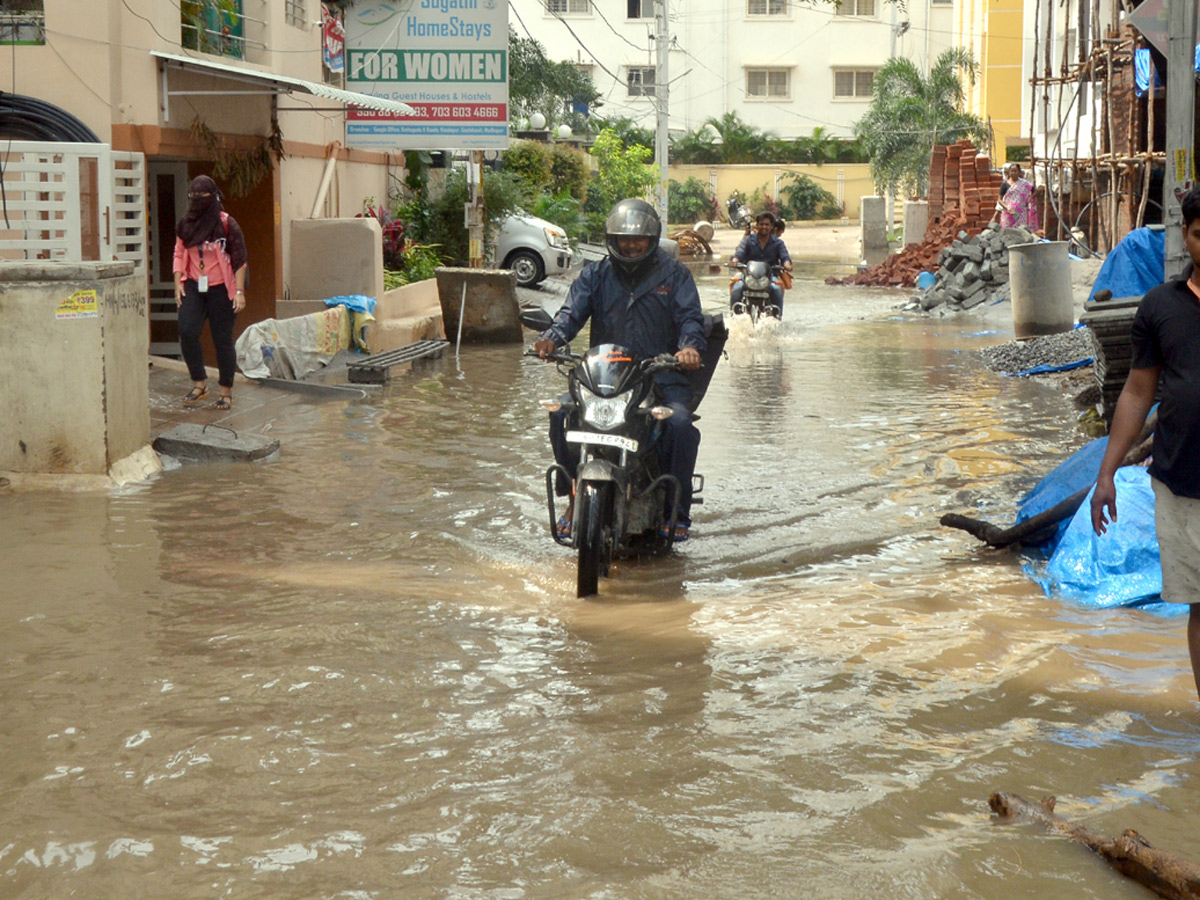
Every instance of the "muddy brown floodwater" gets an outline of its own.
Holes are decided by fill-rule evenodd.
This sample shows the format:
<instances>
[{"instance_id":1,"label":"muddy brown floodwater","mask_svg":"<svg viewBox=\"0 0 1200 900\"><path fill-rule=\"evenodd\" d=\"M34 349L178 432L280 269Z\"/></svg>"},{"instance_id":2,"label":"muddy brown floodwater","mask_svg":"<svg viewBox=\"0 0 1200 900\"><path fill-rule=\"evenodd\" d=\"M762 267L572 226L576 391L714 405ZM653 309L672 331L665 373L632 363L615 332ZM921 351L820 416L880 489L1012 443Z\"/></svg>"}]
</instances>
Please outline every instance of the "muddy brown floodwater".
<instances>
[{"instance_id":1,"label":"muddy brown floodwater","mask_svg":"<svg viewBox=\"0 0 1200 900\"><path fill-rule=\"evenodd\" d=\"M405 376L366 401L294 404L268 427L284 448L275 464L186 467L108 494L0 493L5 590L0 605L0 896L7 898L452 898L456 900L712 900L716 898L1142 898L1146 894L1076 847L1029 826L995 826L985 804L991 790L1060 797L1058 811L1109 834L1133 826L1157 844L1195 857L1198 717L1180 621L1128 610L1082 611L1044 597L1014 554L993 552L937 522L947 510L1011 522L1016 498L1083 441L1067 398L1054 386L987 373L974 351L1011 336L1004 308L984 316L915 320L890 312L900 297L819 283L827 271L811 266L789 294L786 323L751 334L737 325L702 410L704 491L692 540L670 559L617 565L595 600L574 599L574 559L546 536L542 474L550 458L538 398L559 392L559 376L513 347L473 348ZM705 304L722 305L726 281L703 280Z\"/></svg>"}]
</instances>

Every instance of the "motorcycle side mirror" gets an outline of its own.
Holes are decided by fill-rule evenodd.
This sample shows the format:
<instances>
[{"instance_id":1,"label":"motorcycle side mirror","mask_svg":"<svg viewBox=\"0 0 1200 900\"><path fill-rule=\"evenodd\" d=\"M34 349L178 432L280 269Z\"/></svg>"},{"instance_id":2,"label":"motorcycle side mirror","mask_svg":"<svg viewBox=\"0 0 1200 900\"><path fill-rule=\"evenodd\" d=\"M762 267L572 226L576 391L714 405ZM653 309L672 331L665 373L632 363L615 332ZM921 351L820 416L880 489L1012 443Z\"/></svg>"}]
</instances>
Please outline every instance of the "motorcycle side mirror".
<instances>
[{"instance_id":1,"label":"motorcycle side mirror","mask_svg":"<svg viewBox=\"0 0 1200 900\"><path fill-rule=\"evenodd\" d=\"M533 309L524 309L519 312L519 321L526 327L538 332L543 332L551 326L553 321L552 317L544 309L538 308Z\"/></svg>"}]
</instances>

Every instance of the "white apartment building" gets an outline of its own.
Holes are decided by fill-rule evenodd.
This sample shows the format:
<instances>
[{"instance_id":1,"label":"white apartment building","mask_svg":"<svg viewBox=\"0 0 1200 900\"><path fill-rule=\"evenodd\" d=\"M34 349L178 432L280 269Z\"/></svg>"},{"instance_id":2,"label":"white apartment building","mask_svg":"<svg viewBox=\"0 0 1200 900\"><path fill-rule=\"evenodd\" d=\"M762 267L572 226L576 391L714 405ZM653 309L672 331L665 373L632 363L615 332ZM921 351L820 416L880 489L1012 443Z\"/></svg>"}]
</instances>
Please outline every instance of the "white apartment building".
<instances>
[{"instance_id":1,"label":"white apartment building","mask_svg":"<svg viewBox=\"0 0 1200 900\"><path fill-rule=\"evenodd\" d=\"M745 122L783 138L807 137L819 126L835 137L849 137L868 105L875 71L893 55L911 58L924 68L952 43L952 0L914 0L903 7L880 0L844 0L840 5L818 2L810 5L789 0L668 0L671 46L668 63L669 124L672 134L695 130L709 120L734 111ZM599 114L607 118L626 117L652 129L656 123L655 86L662 80L656 64L654 0L510 0L510 24L520 36L538 40L552 59L572 61L589 72L601 96ZM546 113L552 121L560 117L561 110Z\"/></svg>"}]
</instances>

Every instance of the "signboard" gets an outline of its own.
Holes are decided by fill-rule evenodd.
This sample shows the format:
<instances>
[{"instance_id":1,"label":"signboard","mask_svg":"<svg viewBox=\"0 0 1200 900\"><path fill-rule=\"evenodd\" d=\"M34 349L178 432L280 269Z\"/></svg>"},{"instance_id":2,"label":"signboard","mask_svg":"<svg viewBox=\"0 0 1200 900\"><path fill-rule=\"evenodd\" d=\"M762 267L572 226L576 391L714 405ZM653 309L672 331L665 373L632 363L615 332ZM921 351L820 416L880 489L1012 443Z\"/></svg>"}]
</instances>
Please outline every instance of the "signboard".
<instances>
[{"instance_id":1,"label":"signboard","mask_svg":"<svg viewBox=\"0 0 1200 900\"><path fill-rule=\"evenodd\" d=\"M1141 32L1149 42L1165 56L1169 56L1168 43L1168 12L1166 0L1145 0L1142 4L1132 12L1126 14L1126 20Z\"/></svg>"},{"instance_id":2,"label":"signboard","mask_svg":"<svg viewBox=\"0 0 1200 900\"><path fill-rule=\"evenodd\" d=\"M347 143L349 147L390 151L408 149L506 149L508 145L508 5L506 0L385 0L381 3L348 8L344 24L346 47L346 89L410 105L418 114L405 116L359 108L347 109Z\"/></svg>"}]
</instances>

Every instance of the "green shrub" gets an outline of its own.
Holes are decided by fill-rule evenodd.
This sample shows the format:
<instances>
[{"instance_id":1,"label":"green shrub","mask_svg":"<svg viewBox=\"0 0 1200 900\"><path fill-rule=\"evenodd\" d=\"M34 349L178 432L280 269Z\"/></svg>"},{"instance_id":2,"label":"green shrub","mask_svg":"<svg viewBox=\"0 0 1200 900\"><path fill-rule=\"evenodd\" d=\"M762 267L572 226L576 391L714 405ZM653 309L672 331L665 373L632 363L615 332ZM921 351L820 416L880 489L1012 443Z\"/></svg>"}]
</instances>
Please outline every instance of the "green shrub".
<instances>
[{"instance_id":1,"label":"green shrub","mask_svg":"<svg viewBox=\"0 0 1200 900\"><path fill-rule=\"evenodd\" d=\"M435 277L436 268L442 264L436 246L420 244L410 242L405 245L403 252L392 260L393 265L384 270L385 289L389 290L410 283Z\"/></svg>"},{"instance_id":2,"label":"green shrub","mask_svg":"<svg viewBox=\"0 0 1200 900\"><path fill-rule=\"evenodd\" d=\"M583 234L586 222L582 212L582 205L577 199L564 192L556 195L544 194L538 197L528 211L534 215L547 220L564 229L573 242L579 240Z\"/></svg>"},{"instance_id":3,"label":"green shrub","mask_svg":"<svg viewBox=\"0 0 1200 900\"><path fill-rule=\"evenodd\" d=\"M795 172L784 173L780 190L783 201L781 210L785 218L802 220L834 218L841 215L841 207L834 195L817 184L809 177Z\"/></svg>"},{"instance_id":4,"label":"green shrub","mask_svg":"<svg viewBox=\"0 0 1200 900\"><path fill-rule=\"evenodd\" d=\"M535 141L522 140L513 142L503 156L503 170L518 180L528 201L530 201L545 189L552 179L552 161L551 152L545 144Z\"/></svg>"},{"instance_id":5,"label":"green shrub","mask_svg":"<svg viewBox=\"0 0 1200 900\"><path fill-rule=\"evenodd\" d=\"M557 195L565 192L581 203L586 199L590 174L586 158L582 152L571 147L562 145L554 145L551 151L550 168L550 177L547 187L551 194Z\"/></svg>"},{"instance_id":6,"label":"green shrub","mask_svg":"<svg viewBox=\"0 0 1200 900\"><path fill-rule=\"evenodd\" d=\"M708 183L692 176L681 184L674 180L670 180L668 186L668 219L674 223L694 222L701 219L716 221L719 213L716 199Z\"/></svg>"}]
</instances>

